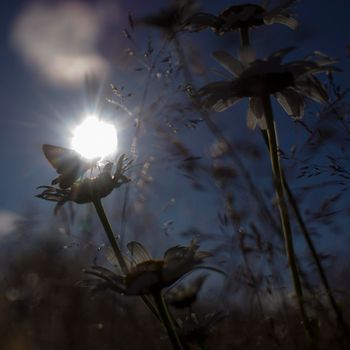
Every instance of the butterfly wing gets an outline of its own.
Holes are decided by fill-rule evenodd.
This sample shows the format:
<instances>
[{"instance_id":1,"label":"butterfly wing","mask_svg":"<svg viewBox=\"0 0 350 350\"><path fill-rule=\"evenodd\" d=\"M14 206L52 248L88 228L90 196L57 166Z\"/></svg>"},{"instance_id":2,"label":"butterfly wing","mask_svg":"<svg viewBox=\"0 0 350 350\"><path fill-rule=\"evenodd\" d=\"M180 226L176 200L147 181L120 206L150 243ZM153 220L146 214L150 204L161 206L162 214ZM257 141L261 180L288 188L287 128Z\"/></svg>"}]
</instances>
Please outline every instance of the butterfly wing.
<instances>
[{"instance_id":1,"label":"butterfly wing","mask_svg":"<svg viewBox=\"0 0 350 350\"><path fill-rule=\"evenodd\" d=\"M75 181L79 177L87 170L92 167L94 163L90 161L84 160L76 151L69 149L57 146L47 144L43 144L43 152L45 156L49 162L55 169L60 176L53 180L51 184L59 184L60 187L64 189L70 187Z\"/></svg>"}]
</instances>

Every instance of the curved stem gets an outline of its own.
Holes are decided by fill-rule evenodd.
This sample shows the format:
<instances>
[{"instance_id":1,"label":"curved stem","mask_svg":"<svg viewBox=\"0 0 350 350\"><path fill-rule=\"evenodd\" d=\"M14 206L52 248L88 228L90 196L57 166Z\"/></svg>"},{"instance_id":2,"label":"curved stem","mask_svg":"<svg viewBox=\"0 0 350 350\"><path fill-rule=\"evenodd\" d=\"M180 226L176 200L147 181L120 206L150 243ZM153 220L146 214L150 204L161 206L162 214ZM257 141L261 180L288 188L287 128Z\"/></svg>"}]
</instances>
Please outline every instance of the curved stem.
<instances>
[{"instance_id":1,"label":"curved stem","mask_svg":"<svg viewBox=\"0 0 350 350\"><path fill-rule=\"evenodd\" d=\"M284 195L283 180L279 156L278 149L278 142L274 122L272 107L269 94L264 94L262 97L265 115L266 117L270 158L274 179L274 183L278 201L278 205L283 231L285 244L285 248L291 273L294 290L297 298L299 308L305 329L308 335L314 343L316 340L310 321L306 312L303 298L303 294L296 261L291 227L288 210Z\"/></svg>"},{"instance_id":2,"label":"curved stem","mask_svg":"<svg viewBox=\"0 0 350 350\"><path fill-rule=\"evenodd\" d=\"M173 346L174 350L183 350L183 347L178 336L176 332L174 323L173 322L167 306L161 291L153 293L153 297L155 302L155 304L159 312L160 317L167 331L170 340Z\"/></svg>"}]
</instances>

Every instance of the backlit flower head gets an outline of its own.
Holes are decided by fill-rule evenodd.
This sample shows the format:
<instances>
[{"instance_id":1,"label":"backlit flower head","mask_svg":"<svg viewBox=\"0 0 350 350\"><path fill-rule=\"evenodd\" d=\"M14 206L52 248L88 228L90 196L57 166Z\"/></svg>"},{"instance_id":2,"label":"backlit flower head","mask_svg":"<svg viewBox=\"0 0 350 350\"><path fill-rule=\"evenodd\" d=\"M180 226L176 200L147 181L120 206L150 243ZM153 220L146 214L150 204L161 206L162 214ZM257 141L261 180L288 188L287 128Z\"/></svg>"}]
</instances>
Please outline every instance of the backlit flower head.
<instances>
[{"instance_id":1,"label":"backlit flower head","mask_svg":"<svg viewBox=\"0 0 350 350\"><path fill-rule=\"evenodd\" d=\"M36 197L51 201L57 202L55 212L64 204L69 201L72 201L76 203L81 204L92 202L96 199L100 199L109 195L115 188L119 187L123 184L129 182L130 180L124 173L128 167L124 163L125 155L122 155L119 159L116 165L116 170L113 176L112 173L113 163L107 163L104 167L100 174L95 177L91 178L88 177L76 180L70 187L63 189L57 186L41 186L37 188L44 189L43 192L36 196Z\"/></svg>"},{"instance_id":2,"label":"backlit flower head","mask_svg":"<svg viewBox=\"0 0 350 350\"><path fill-rule=\"evenodd\" d=\"M298 23L292 16L291 10L296 0L288 0L274 7L269 6L270 1L262 1L261 5L248 3L230 6L217 16L207 13L198 13L189 18L184 26L193 31L198 31L209 28L221 35L227 32L231 32L241 29L246 29L264 25L268 25L277 23L285 25L292 29L296 29Z\"/></svg>"},{"instance_id":3,"label":"backlit flower head","mask_svg":"<svg viewBox=\"0 0 350 350\"><path fill-rule=\"evenodd\" d=\"M230 107L243 98L249 97L249 105L247 119L248 126L254 129L258 121L262 129L266 128L262 98L267 94L275 96L288 115L296 119L304 117L304 96L320 103L327 101L328 97L327 91L315 75L315 74L336 68L331 65L335 62L323 54L317 52L303 59L286 63L282 62L284 58L293 48L288 48L276 52L265 59L255 59L246 54L240 61L224 51L218 51L214 53L214 58L232 75L232 80L214 82L204 86L196 92L204 108L212 108L220 113Z\"/></svg>"},{"instance_id":4,"label":"backlit flower head","mask_svg":"<svg viewBox=\"0 0 350 350\"><path fill-rule=\"evenodd\" d=\"M129 271L126 274L121 272L117 274L105 268L96 266L86 272L102 279L104 284L108 283L111 289L127 295L142 295L155 293L171 285L182 277L190 272L201 264L205 258L212 255L208 252L199 251L199 246L193 242L188 246L176 246L169 249L165 252L162 259L153 259L146 249L140 243L133 241L127 245L131 258L125 257Z\"/></svg>"}]
</instances>

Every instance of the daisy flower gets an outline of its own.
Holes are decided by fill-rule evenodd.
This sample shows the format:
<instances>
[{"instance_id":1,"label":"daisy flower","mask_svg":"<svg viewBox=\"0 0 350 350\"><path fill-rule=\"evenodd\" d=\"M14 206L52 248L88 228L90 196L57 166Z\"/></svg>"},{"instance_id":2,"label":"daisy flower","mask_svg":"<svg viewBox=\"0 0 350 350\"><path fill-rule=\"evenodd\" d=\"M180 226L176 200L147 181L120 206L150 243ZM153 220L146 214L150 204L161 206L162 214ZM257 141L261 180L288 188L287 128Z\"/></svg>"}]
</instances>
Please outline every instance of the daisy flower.
<instances>
[{"instance_id":1,"label":"daisy flower","mask_svg":"<svg viewBox=\"0 0 350 350\"><path fill-rule=\"evenodd\" d=\"M274 7L269 6L272 1L262 1L260 5L248 3L244 4L230 6L216 16L208 13L200 12L195 14L186 21L185 26L192 31L200 31L209 27L215 32L220 35L225 34L223 33L239 30L253 28L258 26L275 24L276 23L282 24L292 29L296 29L298 24L297 20L292 17L292 7L297 0L289 0L285 1L281 4Z\"/></svg>"},{"instance_id":2,"label":"daisy flower","mask_svg":"<svg viewBox=\"0 0 350 350\"><path fill-rule=\"evenodd\" d=\"M91 274L101 279L103 284L107 284L113 290L126 295L144 295L157 293L166 287L170 286L182 277L198 267L206 257L212 256L209 252L199 251L199 246L193 242L188 246L176 246L168 249L164 254L163 259L153 259L145 247L136 241L132 241L127 246L132 258L124 257L127 265L127 271L123 272L115 273L103 267L95 266L91 269L87 270L86 273Z\"/></svg>"},{"instance_id":3,"label":"daisy flower","mask_svg":"<svg viewBox=\"0 0 350 350\"><path fill-rule=\"evenodd\" d=\"M68 201L72 201L78 204L81 204L93 202L97 199L103 198L109 195L114 189L119 187L123 184L129 182L130 180L124 173L128 167L124 165L125 156L122 154L117 163L115 172L112 176L112 171L113 163L107 163L100 174L96 177L90 178L77 179L70 187L62 189L58 186L39 186L38 189L43 189L43 192L35 196L49 201L57 202L55 212Z\"/></svg>"},{"instance_id":4,"label":"daisy flower","mask_svg":"<svg viewBox=\"0 0 350 350\"><path fill-rule=\"evenodd\" d=\"M289 116L295 119L300 119L304 116L305 97L309 98L320 103L326 102L328 98L327 91L315 74L333 69L334 61L318 51L300 60L283 63L285 56L294 49L288 48L276 52L265 59L256 59L246 56L240 60L235 58L225 51L218 51L213 54L215 58L228 72L233 78L229 80L214 82L204 86L197 91L197 95L201 102L203 107L211 108L218 112L222 112L244 98L249 98L249 104L247 116L247 126L254 129L258 123L262 129L266 129L266 123L262 99L266 94L274 96Z\"/></svg>"}]
</instances>

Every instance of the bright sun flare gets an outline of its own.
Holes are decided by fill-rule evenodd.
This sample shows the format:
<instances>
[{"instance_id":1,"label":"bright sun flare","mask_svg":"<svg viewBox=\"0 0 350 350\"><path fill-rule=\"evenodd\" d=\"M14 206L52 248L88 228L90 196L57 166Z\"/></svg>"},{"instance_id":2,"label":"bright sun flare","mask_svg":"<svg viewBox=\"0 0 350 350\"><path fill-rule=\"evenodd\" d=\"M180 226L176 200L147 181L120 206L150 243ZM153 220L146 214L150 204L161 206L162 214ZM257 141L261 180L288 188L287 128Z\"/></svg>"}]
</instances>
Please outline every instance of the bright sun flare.
<instances>
[{"instance_id":1,"label":"bright sun flare","mask_svg":"<svg viewBox=\"0 0 350 350\"><path fill-rule=\"evenodd\" d=\"M115 127L111 124L100 121L96 116L88 116L83 122L74 129L72 143L72 148L84 157L89 159L98 158L98 157L103 158L113 153L117 150L117 133Z\"/></svg>"}]
</instances>

